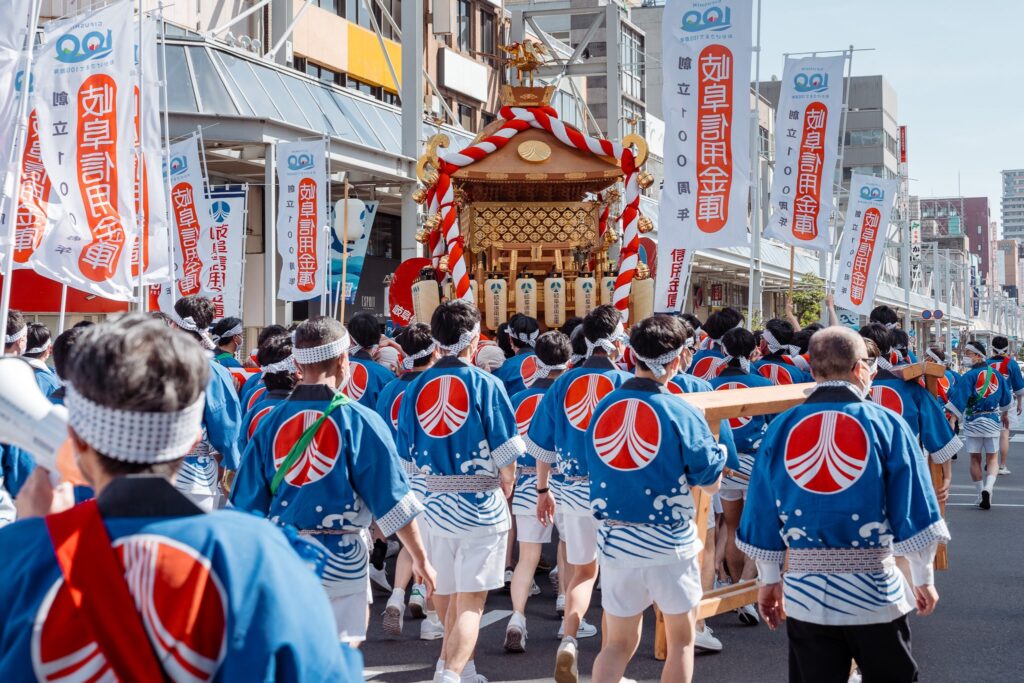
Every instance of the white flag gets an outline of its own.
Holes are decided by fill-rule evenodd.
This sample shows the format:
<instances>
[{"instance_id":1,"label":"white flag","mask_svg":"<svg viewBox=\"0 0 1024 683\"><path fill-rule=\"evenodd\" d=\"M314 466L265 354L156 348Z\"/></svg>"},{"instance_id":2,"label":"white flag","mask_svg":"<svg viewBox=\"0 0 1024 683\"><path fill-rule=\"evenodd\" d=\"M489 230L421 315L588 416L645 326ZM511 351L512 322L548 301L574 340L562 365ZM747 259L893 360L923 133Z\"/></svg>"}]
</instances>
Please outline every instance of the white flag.
<instances>
[{"instance_id":1,"label":"white flag","mask_svg":"<svg viewBox=\"0 0 1024 683\"><path fill-rule=\"evenodd\" d=\"M215 318L232 317L242 317L242 301L246 203L248 194L246 186L224 186L210 189L210 227L202 232L200 243L201 252L205 255L202 274L202 295L211 299L215 309Z\"/></svg>"},{"instance_id":2,"label":"white flag","mask_svg":"<svg viewBox=\"0 0 1024 683\"><path fill-rule=\"evenodd\" d=\"M29 15L33 4L32 0L7 0L0 4L0 90L5 96L0 99L0 178L4 177L16 138L18 104L17 97L6 96L13 92L20 92L23 78L23 51L30 21ZM4 192L5 199L10 199L6 186Z\"/></svg>"},{"instance_id":3,"label":"white flag","mask_svg":"<svg viewBox=\"0 0 1024 683\"><path fill-rule=\"evenodd\" d=\"M852 173L849 204L847 209L845 229L836 270L835 291L835 305L868 315L873 307L875 293L881 274L881 265L885 252L891 211L898 186L897 179L884 180L873 176Z\"/></svg>"},{"instance_id":4,"label":"white flag","mask_svg":"<svg viewBox=\"0 0 1024 683\"><path fill-rule=\"evenodd\" d=\"M277 229L278 251L282 258L282 268L278 298L287 301L300 301L319 297L324 293L325 263L327 258L324 232L327 228L326 142L322 140L279 143L277 150L277 170L279 182Z\"/></svg>"},{"instance_id":5,"label":"white flag","mask_svg":"<svg viewBox=\"0 0 1024 683\"><path fill-rule=\"evenodd\" d=\"M210 231L211 223L205 181L201 161L198 136L193 136L171 145L168 173L171 187L170 205L175 227L174 249L175 257L175 285L174 300L187 296L200 294L202 289L201 277L208 254L201 249L201 235Z\"/></svg>"},{"instance_id":6,"label":"white flag","mask_svg":"<svg viewBox=\"0 0 1024 683\"><path fill-rule=\"evenodd\" d=\"M658 264L669 264L673 251L742 245L748 242L747 228L750 181L750 65L752 45L752 0L671 0L666 5L663 17L663 107L666 119L664 184L660 203ZM664 298L668 288L663 287L655 301L655 310L672 310Z\"/></svg>"},{"instance_id":7,"label":"white flag","mask_svg":"<svg viewBox=\"0 0 1024 683\"><path fill-rule=\"evenodd\" d=\"M830 214L833 210L833 187L837 162L838 138L843 105L843 73L846 57L832 57L786 58L775 128L775 154L776 164L771 190L771 217L763 235L794 245L815 250L831 250Z\"/></svg>"},{"instance_id":8,"label":"white flag","mask_svg":"<svg viewBox=\"0 0 1024 683\"><path fill-rule=\"evenodd\" d=\"M37 81L33 97L38 118L42 160L67 215L47 235L33 257L34 268L40 274L80 290L115 300L132 300L131 253L136 226L132 153L133 139L133 78L132 3L124 0L66 21L48 23L34 71Z\"/></svg>"}]
</instances>

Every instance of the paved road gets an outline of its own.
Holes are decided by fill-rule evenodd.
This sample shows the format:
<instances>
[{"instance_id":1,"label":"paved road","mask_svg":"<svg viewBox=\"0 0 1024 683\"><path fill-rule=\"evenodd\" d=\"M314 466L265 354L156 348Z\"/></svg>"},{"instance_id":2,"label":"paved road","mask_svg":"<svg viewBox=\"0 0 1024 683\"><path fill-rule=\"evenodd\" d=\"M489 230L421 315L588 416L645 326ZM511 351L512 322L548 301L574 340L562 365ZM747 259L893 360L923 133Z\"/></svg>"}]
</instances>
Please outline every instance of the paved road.
<instances>
[{"instance_id":1,"label":"paved road","mask_svg":"<svg viewBox=\"0 0 1024 683\"><path fill-rule=\"evenodd\" d=\"M998 478L992 510L986 512L973 508L974 490L968 476L967 459L963 454L954 464L954 483L947 518L954 540L949 548L951 569L936 576L941 600L933 617L912 619L914 650L922 667L922 682L999 682L1024 681L1024 650L1020 643L1024 628L1024 549L1024 436L1012 445L1010 466L1015 473ZM537 576L544 594L530 599L527 610L529 637L527 654L509 655L502 650L504 630L511 605L507 593L498 590L489 597L487 609L495 623L482 630L477 656L478 670L494 681L550 681L557 641L555 636L559 623L554 611L554 595L545 577ZM732 613L709 621L726 647L722 653L697 656L696 681L769 683L786 681L786 640L783 632L771 633L765 626L743 627ZM401 683L430 680L440 643L418 641L418 622L406 622L404 638L389 641L380 633L380 613L387 596L378 595L365 652L368 680ZM641 681L658 681L661 664L653 659L653 623L648 612L643 641L626 675ZM590 672L600 636L581 641L581 672ZM592 608L587 619L599 624L600 610Z\"/></svg>"}]
</instances>

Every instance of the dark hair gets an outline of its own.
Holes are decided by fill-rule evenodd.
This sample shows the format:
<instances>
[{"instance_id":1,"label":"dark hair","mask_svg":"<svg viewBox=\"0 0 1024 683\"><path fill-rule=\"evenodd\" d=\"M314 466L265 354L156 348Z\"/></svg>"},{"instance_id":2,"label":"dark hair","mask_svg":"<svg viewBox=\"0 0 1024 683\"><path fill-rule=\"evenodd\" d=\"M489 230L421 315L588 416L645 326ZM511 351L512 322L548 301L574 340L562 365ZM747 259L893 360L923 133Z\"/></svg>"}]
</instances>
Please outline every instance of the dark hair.
<instances>
[{"instance_id":1,"label":"dark hair","mask_svg":"<svg viewBox=\"0 0 1024 683\"><path fill-rule=\"evenodd\" d=\"M684 313L679 316L686 322L695 332L698 328L703 329L703 323L698 317L691 313Z\"/></svg>"},{"instance_id":2,"label":"dark hair","mask_svg":"<svg viewBox=\"0 0 1024 683\"><path fill-rule=\"evenodd\" d=\"M642 320L631 328L629 344L635 351L636 365L638 369L647 371L651 369L636 356L642 356L653 359L671 352L682 347L686 340L687 336L683 321L673 315L664 315L658 314Z\"/></svg>"},{"instance_id":3,"label":"dark hair","mask_svg":"<svg viewBox=\"0 0 1024 683\"><path fill-rule=\"evenodd\" d=\"M946 362L946 355L944 349L937 346L933 346L928 349L939 358L941 362Z\"/></svg>"},{"instance_id":4,"label":"dark hair","mask_svg":"<svg viewBox=\"0 0 1024 683\"><path fill-rule=\"evenodd\" d=\"M722 340L722 344L726 353L735 359L729 364L739 366L740 364L738 359L743 358L749 359L756 347L753 333L743 328L735 328L724 334Z\"/></svg>"},{"instance_id":5,"label":"dark hair","mask_svg":"<svg viewBox=\"0 0 1024 683\"><path fill-rule=\"evenodd\" d=\"M85 334L88 328L84 327L75 326L59 335L53 344L52 353L53 363L57 376L62 379L66 379L67 366L73 350L79 342L81 337Z\"/></svg>"},{"instance_id":6,"label":"dark hair","mask_svg":"<svg viewBox=\"0 0 1024 683\"><path fill-rule=\"evenodd\" d=\"M301 322L295 330L293 348L311 348L332 343L342 338L346 334L343 325L332 317L322 316L317 316ZM302 366L316 372L325 372L331 369L336 362L336 357L315 363Z\"/></svg>"},{"instance_id":7,"label":"dark hair","mask_svg":"<svg viewBox=\"0 0 1024 683\"><path fill-rule=\"evenodd\" d=\"M31 349L43 346L51 340L51 331L42 323L33 322L28 324L26 338L26 349ZM45 352L28 353L27 350L24 356L30 358L37 358Z\"/></svg>"},{"instance_id":8,"label":"dark hair","mask_svg":"<svg viewBox=\"0 0 1024 683\"><path fill-rule=\"evenodd\" d=\"M85 328L90 327L97 324L93 322L88 320L82 320L75 324L71 329L78 328ZM160 314L165 318L167 317Z\"/></svg>"},{"instance_id":9,"label":"dark hair","mask_svg":"<svg viewBox=\"0 0 1024 683\"><path fill-rule=\"evenodd\" d=\"M881 355L887 355L893 347L893 336L890 330L886 328L883 324L875 322L862 326L859 331L860 335L867 339L871 339L876 345Z\"/></svg>"},{"instance_id":10,"label":"dark hair","mask_svg":"<svg viewBox=\"0 0 1024 683\"><path fill-rule=\"evenodd\" d=\"M976 339L972 339L967 341L977 347L981 352L983 358L986 354L987 348L984 342L980 340Z\"/></svg>"},{"instance_id":11,"label":"dark hair","mask_svg":"<svg viewBox=\"0 0 1024 683\"><path fill-rule=\"evenodd\" d=\"M226 336L224 335L242 323L242 319L235 317L225 317L214 323L210 330L211 335L214 339L218 346L228 342L236 335Z\"/></svg>"},{"instance_id":12,"label":"dark hair","mask_svg":"<svg viewBox=\"0 0 1024 683\"><path fill-rule=\"evenodd\" d=\"M421 352L430 347L433 342L430 326L424 323L413 323L399 331L395 338L396 342L401 346L404 353L408 356ZM413 361L413 367L422 367L427 365L432 361L431 354Z\"/></svg>"},{"instance_id":13,"label":"dark hair","mask_svg":"<svg viewBox=\"0 0 1024 683\"><path fill-rule=\"evenodd\" d=\"M619 311L613 305L608 304L595 307L584 319L582 327L583 333L588 340L594 342L611 336L622 319Z\"/></svg>"},{"instance_id":14,"label":"dark hair","mask_svg":"<svg viewBox=\"0 0 1024 683\"><path fill-rule=\"evenodd\" d=\"M783 346L791 344L795 330L792 324L788 321L778 318L774 318L767 321L764 325L764 329L772 334L776 341Z\"/></svg>"},{"instance_id":15,"label":"dark hair","mask_svg":"<svg viewBox=\"0 0 1024 683\"><path fill-rule=\"evenodd\" d=\"M152 311L147 314L150 318L158 321L169 327L173 324L170 317L161 311Z\"/></svg>"},{"instance_id":16,"label":"dark hair","mask_svg":"<svg viewBox=\"0 0 1024 683\"><path fill-rule=\"evenodd\" d=\"M362 312L352 316L347 326L347 329L354 342L365 349L368 349L379 344L381 333L380 325L373 314Z\"/></svg>"},{"instance_id":17,"label":"dark hair","mask_svg":"<svg viewBox=\"0 0 1024 683\"><path fill-rule=\"evenodd\" d=\"M896 311L885 305L875 307L869 314L869 321L873 323L879 323L885 325L899 324L899 317Z\"/></svg>"},{"instance_id":18,"label":"dark hair","mask_svg":"<svg viewBox=\"0 0 1024 683\"><path fill-rule=\"evenodd\" d=\"M189 295L175 302L174 309L179 318L191 318L199 331L180 330L199 341L203 340L202 331L207 330L213 321L215 310L210 299L196 295Z\"/></svg>"},{"instance_id":19,"label":"dark hair","mask_svg":"<svg viewBox=\"0 0 1024 683\"><path fill-rule=\"evenodd\" d=\"M995 336L992 340L992 348L993 352L1009 351L1009 340L1004 336Z\"/></svg>"},{"instance_id":20,"label":"dark hair","mask_svg":"<svg viewBox=\"0 0 1024 683\"><path fill-rule=\"evenodd\" d=\"M257 350L257 361L260 366L265 366L285 360L292 355L293 348L290 336L285 334L270 338ZM297 380L294 373L282 371L273 373L263 373L262 378L267 390L285 390L290 391L296 384Z\"/></svg>"},{"instance_id":21,"label":"dark hair","mask_svg":"<svg viewBox=\"0 0 1024 683\"><path fill-rule=\"evenodd\" d=\"M509 322L509 338L513 348L518 349L530 346L525 341L521 341L518 337L527 337L532 334L539 331L539 322L534 318L524 314L520 314L512 318Z\"/></svg>"},{"instance_id":22,"label":"dark hair","mask_svg":"<svg viewBox=\"0 0 1024 683\"><path fill-rule=\"evenodd\" d=\"M285 335L289 334L289 330L284 326L277 324L271 324L271 325L264 327L260 332L257 339L257 346L261 346L269 339L276 336Z\"/></svg>"},{"instance_id":23,"label":"dark hair","mask_svg":"<svg viewBox=\"0 0 1024 683\"><path fill-rule=\"evenodd\" d=\"M587 352L586 340L586 336L583 332L583 326L581 323L573 332L569 337L571 346L572 354L580 356L585 356Z\"/></svg>"},{"instance_id":24,"label":"dark hair","mask_svg":"<svg viewBox=\"0 0 1024 683\"><path fill-rule=\"evenodd\" d=\"M876 343L872 339L865 337L863 337L864 342L867 350L867 357L872 358L877 358L881 356L881 353Z\"/></svg>"},{"instance_id":25,"label":"dark hair","mask_svg":"<svg viewBox=\"0 0 1024 683\"><path fill-rule=\"evenodd\" d=\"M441 303L434 311L431 321L431 334L440 344L448 346L457 343L461 335L473 329L480 322L480 315L478 310L462 299Z\"/></svg>"},{"instance_id":26,"label":"dark hair","mask_svg":"<svg viewBox=\"0 0 1024 683\"><path fill-rule=\"evenodd\" d=\"M794 333L791 343L799 348L799 353L804 354L809 352L810 342L811 338L817 330L813 330L806 328Z\"/></svg>"},{"instance_id":27,"label":"dark hair","mask_svg":"<svg viewBox=\"0 0 1024 683\"><path fill-rule=\"evenodd\" d=\"M5 335L8 336L12 336L26 326L26 321L21 311L14 309L10 309L9 311ZM10 346L5 340L5 347Z\"/></svg>"},{"instance_id":28,"label":"dark hair","mask_svg":"<svg viewBox=\"0 0 1024 683\"><path fill-rule=\"evenodd\" d=\"M568 337L561 332L552 330L540 335L536 341L535 348L537 358L546 365L557 365L567 363L571 354L571 345Z\"/></svg>"},{"instance_id":29,"label":"dark hair","mask_svg":"<svg viewBox=\"0 0 1024 683\"><path fill-rule=\"evenodd\" d=\"M512 348L509 331L509 323L505 322L500 324L495 332L495 340L498 346L504 353L506 358L510 358L516 354L513 348Z\"/></svg>"},{"instance_id":30,"label":"dark hair","mask_svg":"<svg viewBox=\"0 0 1024 683\"><path fill-rule=\"evenodd\" d=\"M808 330L812 333L820 330L825 328L825 326L819 322L814 322L805 326L802 330Z\"/></svg>"},{"instance_id":31,"label":"dark hair","mask_svg":"<svg viewBox=\"0 0 1024 683\"><path fill-rule=\"evenodd\" d=\"M205 391L210 375L209 361L201 348L145 314L129 313L84 330L66 364L67 380L84 397L96 403L110 408L144 412L176 412L192 405ZM182 459L160 464L120 462L100 454L101 465L106 472L114 476L147 472L168 475L177 470Z\"/></svg>"},{"instance_id":32,"label":"dark hair","mask_svg":"<svg viewBox=\"0 0 1024 683\"><path fill-rule=\"evenodd\" d=\"M909 335L903 330L899 328L894 328L890 331L891 347L900 350L907 350L910 344Z\"/></svg>"},{"instance_id":33,"label":"dark hair","mask_svg":"<svg viewBox=\"0 0 1024 683\"><path fill-rule=\"evenodd\" d=\"M572 316L567 319L559 329L565 336L570 336L577 327L581 326L583 322L583 318L579 316Z\"/></svg>"},{"instance_id":34,"label":"dark hair","mask_svg":"<svg viewBox=\"0 0 1024 683\"><path fill-rule=\"evenodd\" d=\"M728 307L712 313L706 320L702 329L707 333L709 337L715 340L720 340L726 332L734 328L742 322L742 315L734 308Z\"/></svg>"}]
</instances>

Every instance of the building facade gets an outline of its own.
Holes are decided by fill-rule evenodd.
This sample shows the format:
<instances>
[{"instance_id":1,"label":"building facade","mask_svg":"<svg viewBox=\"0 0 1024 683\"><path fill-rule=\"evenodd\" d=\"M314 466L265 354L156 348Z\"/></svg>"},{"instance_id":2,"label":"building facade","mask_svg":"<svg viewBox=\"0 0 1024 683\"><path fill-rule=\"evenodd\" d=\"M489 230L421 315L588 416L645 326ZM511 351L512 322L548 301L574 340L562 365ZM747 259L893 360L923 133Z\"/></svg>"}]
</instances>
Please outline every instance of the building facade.
<instances>
[{"instance_id":1,"label":"building facade","mask_svg":"<svg viewBox=\"0 0 1024 683\"><path fill-rule=\"evenodd\" d=\"M1010 298L1019 300L1019 296L1022 288L1022 277L1019 244L1016 239L1005 239L997 241L996 282Z\"/></svg>"},{"instance_id":2,"label":"building facade","mask_svg":"<svg viewBox=\"0 0 1024 683\"><path fill-rule=\"evenodd\" d=\"M1001 220L1003 228L1003 237L1009 239L1024 240L1024 169L1002 170Z\"/></svg>"},{"instance_id":3,"label":"building facade","mask_svg":"<svg viewBox=\"0 0 1024 683\"><path fill-rule=\"evenodd\" d=\"M997 231L996 225L992 220L988 197L960 197L926 198L921 197L920 201L922 236L922 241L931 241L936 237L965 235L969 240L970 253L979 259L981 284L988 285L995 283L994 270Z\"/></svg>"}]
</instances>

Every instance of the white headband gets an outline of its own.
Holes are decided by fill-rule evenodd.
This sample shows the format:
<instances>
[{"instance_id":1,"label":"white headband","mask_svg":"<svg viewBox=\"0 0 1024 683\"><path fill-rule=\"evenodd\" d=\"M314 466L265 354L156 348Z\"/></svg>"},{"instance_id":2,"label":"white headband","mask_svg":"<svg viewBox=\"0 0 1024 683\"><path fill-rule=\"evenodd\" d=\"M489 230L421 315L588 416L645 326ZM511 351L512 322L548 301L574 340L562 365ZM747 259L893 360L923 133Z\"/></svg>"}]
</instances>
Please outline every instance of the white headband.
<instances>
[{"instance_id":1,"label":"white headband","mask_svg":"<svg viewBox=\"0 0 1024 683\"><path fill-rule=\"evenodd\" d=\"M694 337L688 337L684 343L682 348L685 349L691 349L691 350L695 347L696 343Z\"/></svg>"},{"instance_id":2,"label":"white headband","mask_svg":"<svg viewBox=\"0 0 1024 683\"><path fill-rule=\"evenodd\" d=\"M168 316L176 326L185 331L195 333L199 335L201 345L207 350L213 351L217 346L212 340L206 330L200 330L193 317L180 317L177 312L173 307L166 312Z\"/></svg>"},{"instance_id":3,"label":"white headband","mask_svg":"<svg viewBox=\"0 0 1024 683\"><path fill-rule=\"evenodd\" d=\"M792 354L797 354L799 351L799 347L794 345L782 345L767 328L762 331L762 337L766 342L770 352L775 353L781 350L785 350Z\"/></svg>"},{"instance_id":4,"label":"white headband","mask_svg":"<svg viewBox=\"0 0 1024 683\"><path fill-rule=\"evenodd\" d=\"M263 374L271 374L283 372L291 373L295 373L297 369L294 356L290 354L289 356L279 361L261 367L260 369Z\"/></svg>"},{"instance_id":5,"label":"white headband","mask_svg":"<svg viewBox=\"0 0 1024 683\"><path fill-rule=\"evenodd\" d=\"M11 345L16 343L27 336L28 327L26 325L12 335L5 335L5 345Z\"/></svg>"},{"instance_id":6,"label":"white headband","mask_svg":"<svg viewBox=\"0 0 1024 683\"><path fill-rule=\"evenodd\" d=\"M926 355L933 360L938 363L945 363L932 349L926 349Z\"/></svg>"},{"instance_id":7,"label":"white headband","mask_svg":"<svg viewBox=\"0 0 1024 683\"><path fill-rule=\"evenodd\" d=\"M996 346L994 342L992 345L993 351L1002 352L1006 352L1009 348L1009 344L1007 341L1007 345L1003 346Z\"/></svg>"},{"instance_id":8,"label":"white headband","mask_svg":"<svg viewBox=\"0 0 1024 683\"><path fill-rule=\"evenodd\" d=\"M884 325L887 330L891 330L896 328L900 326L898 322L895 323L885 323Z\"/></svg>"},{"instance_id":9,"label":"white headband","mask_svg":"<svg viewBox=\"0 0 1024 683\"><path fill-rule=\"evenodd\" d=\"M878 367L884 370L888 371L892 371L894 367L892 363L888 359L883 356L878 356L875 360Z\"/></svg>"},{"instance_id":10,"label":"white headband","mask_svg":"<svg viewBox=\"0 0 1024 683\"><path fill-rule=\"evenodd\" d=\"M234 327L220 335L217 338L223 341L235 336L243 334L244 329L241 322Z\"/></svg>"},{"instance_id":11,"label":"white headband","mask_svg":"<svg viewBox=\"0 0 1024 683\"><path fill-rule=\"evenodd\" d=\"M659 379L667 373L665 367L675 359L679 357L685 346L681 346L673 351L668 352L656 358L647 358L640 355L635 348L631 347L635 359L644 363L653 374Z\"/></svg>"},{"instance_id":12,"label":"white headband","mask_svg":"<svg viewBox=\"0 0 1024 683\"><path fill-rule=\"evenodd\" d=\"M578 363L586 358L586 356L579 354L571 354L570 356L569 363L575 367Z\"/></svg>"},{"instance_id":13,"label":"white headband","mask_svg":"<svg viewBox=\"0 0 1024 683\"><path fill-rule=\"evenodd\" d=\"M449 345L442 344L435 339L435 344L447 355L458 356L464 350L469 347L474 337L480 334L480 326L477 322L472 329L464 332L460 336L456 343Z\"/></svg>"},{"instance_id":14,"label":"white headband","mask_svg":"<svg viewBox=\"0 0 1024 683\"><path fill-rule=\"evenodd\" d=\"M750 363L749 359L743 357L739 357L733 356L726 354L723 359L727 366L732 360L738 360L741 368L744 373L750 373Z\"/></svg>"},{"instance_id":15,"label":"white headband","mask_svg":"<svg viewBox=\"0 0 1024 683\"><path fill-rule=\"evenodd\" d=\"M350 339L347 331L343 331L343 336L333 342L315 347L305 348L293 347L293 355L295 362L304 365L309 365L333 359L339 357L348 351L350 347Z\"/></svg>"},{"instance_id":16,"label":"white headband","mask_svg":"<svg viewBox=\"0 0 1024 683\"><path fill-rule=\"evenodd\" d=\"M986 354L973 342L968 342L965 346L965 350L971 351L984 358Z\"/></svg>"},{"instance_id":17,"label":"white headband","mask_svg":"<svg viewBox=\"0 0 1024 683\"><path fill-rule=\"evenodd\" d=\"M536 361L536 369L533 378L536 379L543 379L548 377L551 372L556 371L561 371L567 369L567 363L548 365L544 363L538 358Z\"/></svg>"},{"instance_id":18,"label":"white headband","mask_svg":"<svg viewBox=\"0 0 1024 683\"><path fill-rule=\"evenodd\" d=\"M529 334L510 333L511 336L520 342L525 344L531 347L535 347L535 342L539 335L539 330L536 330Z\"/></svg>"},{"instance_id":19,"label":"white headband","mask_svg":"<svg viewBox=\"0 0 1024 683\"><path fill-rule=\"evenodd\" d=\"M414 368L415 361L426 357L434 353L437 347L437 343L434 340L430 345L424 349L415 353L408 355L403 359L402 364L403 369L410 370Z\"/></svg>"},{"instance_id":20,"label":"white headband","mask_svg":"<svg viewBox=\"0 0 1024 683\"><path fill-rule=\"evenodd\" d=\"M95 403L80 394L70 383L67 387L66 399L69 415L69 424L83 440L103 455L122 462L155 464L179 459L189 452L201 434L205 395L201 393L197 400L183 410L171 412L147 412L115 409Z\"/></svg>"},{"instance_id":21,"label":"white headband","mask_svg":"<svg viewBox=\"0 0 1024 683\"><path fill-rule=\"evenodd\" d=\"M23 355L36 354L40 354L44 352L51 347L52 343L52 339L48 339L45 343L40 346L34 347L25 351Z\"/></svg>"},{"instance_id":22,"label":"white headband","mask_svg":"<svg viewBox=\"0 0 1024 683\"><path fill-rule=\"evenodd\" d=\"M615 341L620 341L625 334L625 330L621 320L609 337L600 338L593 342L586 338L584 339L587 350L586 357L592 356L596 348L601 348L607 353L611 353L615 351Z\"/></svg>"},{"instance_id":23,"label":"white headband","mask_svg":"<svg viewBox=\"0 0 1024 683\"><path fill-rule=\"evenodd\" d=\"M350 354L354 355L359 352L364 350L372 355L373 351L380 346L375 344L368 347L364 347L356 343L352 342L348 349Z\"/></svg>"}]
</instances>

